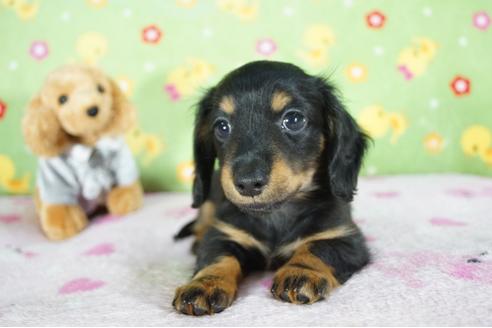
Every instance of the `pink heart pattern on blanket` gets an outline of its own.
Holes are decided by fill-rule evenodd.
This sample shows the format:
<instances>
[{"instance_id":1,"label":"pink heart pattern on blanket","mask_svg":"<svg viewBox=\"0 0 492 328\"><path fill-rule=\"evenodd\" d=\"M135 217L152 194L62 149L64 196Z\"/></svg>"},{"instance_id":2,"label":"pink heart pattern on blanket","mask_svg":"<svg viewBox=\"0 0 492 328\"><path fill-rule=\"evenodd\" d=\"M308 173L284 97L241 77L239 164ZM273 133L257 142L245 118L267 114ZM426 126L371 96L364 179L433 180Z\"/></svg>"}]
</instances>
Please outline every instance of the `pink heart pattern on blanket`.
<instances>
[{"instance_id":1,"label":"pink heart pattern on blanket","mask_svg":"<svg viewBox=\"0 0 492 328\"><path fill-rule=\"evenodd\" d=\"M59 294L71 294L81 292L89 291L97 289L107 284L103 281L97 280L92 280L88 278L78 278L68 282L59 289Z\"/></svg>"},{"instance_id":2,"label":"pink heart pattern on blanket","mask_svg":"<svg viewBox=\"0 0 492 328\"><path fill-rule=\"evenodd\" d=\"M82 254L89 256L93 256L108 255L114 252L114 245L110 243L101 243L91 248Z\"/></svg>"},{"instance_id":3,"label":"pink heart pattern on blanket","mask_svg":"<svg viewBox=\"0 0 492 328\"><path fill-rule=\"evenodd\" d=\"M7 224L9 224L20 221L20 216L16 214L4 214L0 215L0 222Z\"/></svg>"},{"instance_id":4,"label":"pink heart pattern on blanket","mask_svg":"<svg viewBox=\"0 0 492 328\"><path fill-rule=\"evenodd\" d=\"M464 226L468 224L465 222L455 220L447 218L441 218L438 217L430 219L430 223L433 225L440 226Z\"/></svg>"}]
</instances>

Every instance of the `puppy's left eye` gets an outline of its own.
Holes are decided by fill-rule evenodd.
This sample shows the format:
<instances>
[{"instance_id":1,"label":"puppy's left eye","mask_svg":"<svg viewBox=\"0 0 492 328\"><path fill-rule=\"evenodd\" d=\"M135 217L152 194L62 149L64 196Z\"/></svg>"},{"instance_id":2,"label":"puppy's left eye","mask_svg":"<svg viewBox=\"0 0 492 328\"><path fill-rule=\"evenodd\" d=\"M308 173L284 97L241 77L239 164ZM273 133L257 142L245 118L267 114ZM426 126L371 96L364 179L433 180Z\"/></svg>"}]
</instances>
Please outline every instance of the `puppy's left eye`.
<instances>
[{"instance_id":1,"label":"puppy's left eye","mask_svg":"<svg viewBox=\"0 0 492 328\"><path fill-rule=\"evenodd\" d=\"M98 83L97 88L98 92L101 93L101 94L105 92L105 90L103 86L99 84Z\"/></svg>"},{"instance_id":2,"label":"puppy's left eye","mask_svg":"<svg viewBox=\"0 0 492 328\"><path fill-rule=\"evenodd\" d=\"M307 121L305 117L301 112L292 110L294 111L290 111L286 112L282 118L282 128L292 132L298 132L305 128Z\"/></svg>"}]
</instances>

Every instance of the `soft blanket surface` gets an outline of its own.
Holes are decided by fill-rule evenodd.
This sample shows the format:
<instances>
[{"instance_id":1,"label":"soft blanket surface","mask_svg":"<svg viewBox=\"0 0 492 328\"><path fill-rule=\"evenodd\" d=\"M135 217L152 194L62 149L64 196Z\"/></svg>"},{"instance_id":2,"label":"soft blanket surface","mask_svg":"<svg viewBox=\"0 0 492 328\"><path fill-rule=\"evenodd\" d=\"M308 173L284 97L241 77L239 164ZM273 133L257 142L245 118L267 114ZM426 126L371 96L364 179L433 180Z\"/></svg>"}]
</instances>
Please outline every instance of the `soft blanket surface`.
<instances>
[{"instance_id":1,"label":"soft blanket surface","mask_svg":"<svg viewBox=\"0 0 492 328\"><path fill-rule=\"evenodd\" d=\"M195 318L176 313L171 306L175 288L188 280L192 272L194 258L189 251L191 240L175 243L171 236L196 213L189 208L190 194L147 194L143 210L125 217L104 216L96 218L89 228L77 237L65 242L48 242L37 227L33 204L29 198L0 197L0 325L167 325L185 326L306 325L492 325L492 179L458 175L381 177L361 179L358 195L353 205L355 219L366 235L373 257L373 263L334 292L325 300L310 306L291 305L274 300L269 293L272 272L255 274L245 280L232 307L217 315Z\"/></svg>"}]
</instances>

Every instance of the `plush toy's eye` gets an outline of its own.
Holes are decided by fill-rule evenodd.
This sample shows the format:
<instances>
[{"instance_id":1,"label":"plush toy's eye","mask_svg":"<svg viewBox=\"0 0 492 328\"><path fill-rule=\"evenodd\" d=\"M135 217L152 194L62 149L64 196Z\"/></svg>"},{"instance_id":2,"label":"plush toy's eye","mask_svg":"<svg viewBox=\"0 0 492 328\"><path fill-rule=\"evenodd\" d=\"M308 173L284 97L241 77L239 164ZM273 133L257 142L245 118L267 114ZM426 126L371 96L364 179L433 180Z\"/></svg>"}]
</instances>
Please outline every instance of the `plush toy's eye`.
<instances>
[{"instance_id":1,"label":"plush toy's eye","mask_svg":"<svg viewBox=\"0 0 492 328\"><path fill-rule=\"evenodd\" d=\"M102 94L103 92L104 94L105 90L103 86L99 84L98 84L97 88L98 92Z\"/></svg>"},{"instance_id":2,"label":"plush toy's eye","mask_svg":"<svg viewBox=\"0 0 492 328\"><path fill-rule=\"evenodd\" d=\"M282 128L292 132L298 132L305 128L307 121L304 115L300 112L296 110L290 110L292 111L287 111L284 115L282 119Z\"/></svg>"},{"instance_id":3,"label":"plush toy's eye","mask_svg":"<svg viewBox=\"0 0 492 328\"><path fill-rule=\"evenodd\" d=\"M215 122L214 127L215 135L218 139L222 141L228 137L230 135L231 131L231 126L229 122L225 119L219 119Z\"/></svg>"},{"instance_id":4,"label":"plush toy's eye","mask_svg":"<svg viewBox=\"0 0 492 328\"><path fill-rule=\"evenodd\" d=\"M62 105L68 101L68 96L64 95L61 95L58 99L59 104Z\"/></svg>"}]
</instances>

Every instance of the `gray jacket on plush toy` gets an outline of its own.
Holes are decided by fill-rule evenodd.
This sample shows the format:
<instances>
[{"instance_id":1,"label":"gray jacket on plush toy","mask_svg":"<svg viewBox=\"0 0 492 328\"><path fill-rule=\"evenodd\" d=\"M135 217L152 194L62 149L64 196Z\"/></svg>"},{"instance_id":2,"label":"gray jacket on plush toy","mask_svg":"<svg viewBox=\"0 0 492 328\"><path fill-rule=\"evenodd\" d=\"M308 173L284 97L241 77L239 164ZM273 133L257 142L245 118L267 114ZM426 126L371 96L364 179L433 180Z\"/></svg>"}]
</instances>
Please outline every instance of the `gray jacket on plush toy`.
<instances>
[{"instance_id":1,"label":"gray jacket on plush toy","mask_svg":"<svg viewBox=\"0 0 492 328\"><path fill-rule=\"evenodd\" d=\"M100 139L94 147L78 144L71 147L68 151L57 157L43 158L39 160L37 179L37 184L42 201L51 204L82 204L87 210L102 198L110 190L115 186L125 186L130 185L138 179L138 169L131 152L122 137L114 138L105 137Z\"/></svg>"}]
</instances>

